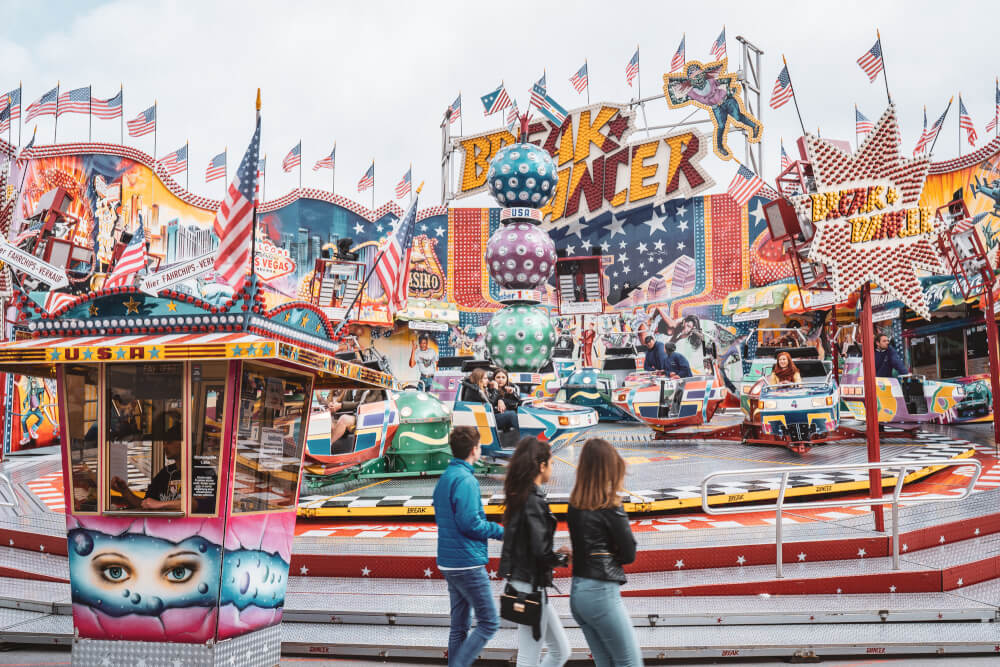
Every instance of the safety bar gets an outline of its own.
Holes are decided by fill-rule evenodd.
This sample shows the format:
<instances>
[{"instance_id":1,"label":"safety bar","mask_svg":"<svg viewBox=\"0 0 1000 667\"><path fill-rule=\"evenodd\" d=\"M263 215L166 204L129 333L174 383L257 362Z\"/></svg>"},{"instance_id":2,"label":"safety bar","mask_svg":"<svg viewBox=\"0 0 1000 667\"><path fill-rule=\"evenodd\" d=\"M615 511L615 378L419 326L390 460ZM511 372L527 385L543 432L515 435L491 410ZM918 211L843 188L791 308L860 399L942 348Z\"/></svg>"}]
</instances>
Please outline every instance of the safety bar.
<instances>
[{"instance_id":1,"label":"safety bar","mask_svg":"<svg viewBox=\"0 0 1000 667\"><path fill-rule=\"evenodd\" d=\"M15 513L19 508L19 500L12 484L9 478L6 474L0 473L0 481L4 482L10 490L12 502L7 502L0 499L0 507L10 507L15 509Z\"/></svg>"},{"instance_id":2,"label":"safety bar","mask_svg":"<svg viewBox=\"0 0 1000 667\"><path fill-rule=\"evenodd\" d=\"M710 515L724 515L775 510L776 554L776 578L783 578L782 546L783 542L782 513L785 506L785 497L790 474L810 474L815 472L887 469L896 471L896 483L890 501L883 498L861 498L798 502L794 504L795 509L828 508L892 504L892 561L894 570L900 569L899 554L899 505L906 471L934 467L938 468L971 466L975 469L961 496L932 497L908 496L903 499L908 503L943 502L953 502L962 500L970 495L981 473L982 465L977 459L964 459L927 459L911 461L893 461L850 464L834 464L797 466L793 468L762 468L721 471L708 474L701 482L702 511ZM714 507L709 505L708 487L710 480L721 477L756 476L781 473L781 483L775 505L730 506Z\"/></svg>"}]
</instances>

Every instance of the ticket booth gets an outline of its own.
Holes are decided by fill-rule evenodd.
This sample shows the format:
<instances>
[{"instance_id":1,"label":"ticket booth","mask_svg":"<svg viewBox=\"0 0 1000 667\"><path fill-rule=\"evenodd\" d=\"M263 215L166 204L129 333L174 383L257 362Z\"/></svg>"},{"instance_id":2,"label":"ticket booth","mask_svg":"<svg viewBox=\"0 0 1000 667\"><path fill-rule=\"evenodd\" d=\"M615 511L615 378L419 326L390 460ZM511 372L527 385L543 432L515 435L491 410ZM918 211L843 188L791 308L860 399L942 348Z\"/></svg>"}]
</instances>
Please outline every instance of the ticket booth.
<instances>
[{"instance_id":1,"label":"ticket booth","mask_svg":"<svg viewBox=\"0 0 1000 667\"><path fill-rule=\"evenodd\" d=\"M0 369L56 379L59 395L69 563L75 634L73 664L277 665L280 658L280 625L288 576L301 466L314 388L389 388L388 375L334 358L335 345L314 334L313 323L325 323L314 305L301 304L267 317L212 316L221 324L197 327L195 317L148 318L34 323L23 340L0 344Z\"/></svg>"}]
</instances>

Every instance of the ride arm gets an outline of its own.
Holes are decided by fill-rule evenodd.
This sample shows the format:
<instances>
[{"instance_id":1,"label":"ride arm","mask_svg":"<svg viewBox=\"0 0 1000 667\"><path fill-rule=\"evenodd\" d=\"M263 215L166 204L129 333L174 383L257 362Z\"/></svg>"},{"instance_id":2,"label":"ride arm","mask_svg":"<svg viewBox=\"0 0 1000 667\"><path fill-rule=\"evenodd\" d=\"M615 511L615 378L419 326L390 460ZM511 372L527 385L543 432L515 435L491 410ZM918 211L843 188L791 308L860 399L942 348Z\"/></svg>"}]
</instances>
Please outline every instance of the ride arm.
<instances>
[{"instance_id":1,"label":"ride arm","mask_svg":"<svg viewBox=\"0 0 1000 667\"><path fill-rule=\"evenodd\" d=\"M471 475L457 482L452 499L455 520L458 530L465 536L473 539L484 540L490 539L501 540L503 536L503 528L498 524L487 521L482 509L482 500L478 492L479 486Z\"/></svg>"}]
</instances>

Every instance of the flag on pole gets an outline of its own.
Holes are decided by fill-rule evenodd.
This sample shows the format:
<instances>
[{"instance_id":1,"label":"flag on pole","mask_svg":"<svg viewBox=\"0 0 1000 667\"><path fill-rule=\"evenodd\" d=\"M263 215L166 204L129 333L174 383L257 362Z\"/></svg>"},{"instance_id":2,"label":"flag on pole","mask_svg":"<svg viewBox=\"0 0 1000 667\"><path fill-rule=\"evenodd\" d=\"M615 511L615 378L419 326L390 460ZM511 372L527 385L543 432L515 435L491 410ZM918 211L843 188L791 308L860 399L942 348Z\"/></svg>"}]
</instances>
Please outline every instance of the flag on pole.
<instances>
[{"instance_id":1,"label":"flag on pole","mask_svg":"<svg viewBox=\"0 0 1000 667\"><path fill-rule=\"evenodd\" d=\"M134 137L139 137L154 132L156 125L156 106L155 104L142 112L135 118L127 122L128 132L129 136Z\"/></svg>"},{"instance_id":2,"label":"flag on pole","mask_svg":"<svg viewBox=\"0 0 1000 667\"><path fill-rule=\"evenodd\" d=\"M49 314L54 313L80 297L80 295L63 293L63 292L50 291L47 296L45 301L44 308Z\"/></svg>"},{"instance_id":3,"label":"flag on pole","mask_svg":"<svg viewBox=\"0 0 1000 667\"><path fill-rule=\"evenodd\" d=\"M715 60L721 60L727 57L725 27L723 27L722 31L711 47L711 51L712 55Z\"/></svg>"},{"instance_id":4,"label":"flag on pole","mask_svg":"<svg viewBox=\"0 0 1000 667\"><path fill-rule=\"evenodd\" d=\"M566 110L547 94L545 90L536 84L532 87L531 104L538 108L539 112L552 122L557 126L561 126L565 120L568 114Z\"/></svg>"},{"instance_id":5,"label":"flag on pole","mask_svg":"<svg viewBox=\"0 0 1000 667\"><path fill-rule=\"evenodd\" d=\"M586 62L569 80L571 84L578 93L582 93L588 87L588 66Z\"/></svg>"},{"instance_id":6,"label":"flag on pole","mask_svg":"<svg viewBox=\"0 0 1000 667\"><path fill-rule=\"evenodd\" d=\"M55 115L58 98L57 92L58 86L52 89L41 96L29 105L26 111L25 120L27 123L39 116L46 115Z\"/></svg>"},{"instance_id":7,"label":"flag on pole","mask_svg":"<svg viewBox=\"0 0 1000 667\"><path fill-rule=\"evenodd\" d=\"M110 274L105 281L104 288L121 287L131 286L137 273L141 270L146 268L147 258L146 243L142 224L141 222L115 264Z\"/></svg>"},{"instance_id":8,"label":"flag on pole","mask_svg":"<svg viewBox=\"0 0 1000 667\"><path fill-rule=\"evenodd\" d=\"M930 128L926 128L926 110L925 113L925 128L919 141L914 150L914 154L925 151L934 141L943 125L947 111L947 109L934 123Z\"/></svg>"},{"instance_id":9,"label":"flag on pole","mask_svg":"<svg viewBox=\"0 0 1000 667\"><path fill-rule=\"evenodd\" d=\"M773 89L771 99L769 104L772 109L778 109L792 99L794 92L792 88L789 74L787 68L786 64L779 73Z\"/></svg>"},{"instance_id":10,"label":"flag on pole","mask_svg":"<svg viewBox=\"0 0 1000 667\"><path fill-rule=\"evenodd\" d=\"M965 130L967 135L967 139L970 145L974 146L978 136L971 118L960 95L959 98L959 127Z\"/></svg>"},{"instance_id":11,"label":"flag on pole","mask_svg":"<svg viewBox=\"0 0 1000 667\"><path fill-rule=\"evenodd\" d=\"M93 98L91 111L94 117L102 119L113 119L122 117L122 92L121 89L117 95L107 99L103 99Z\"/></svg>"},{"instance_id":12,"label":"flag on pole","mask_svg":"<svg viewBox=\"0 0 1000 667\"><path fill-rule=\"evenodd\" d=\"M781 157L781 163L780 161L782 171L788 168L792 163L791 159L789 158L783 145L783 139L780 143Z\"/></svg>"},{"instance_id":13,"label":"flag on pole","mask_svg":"<svg viewBox=\"0 0 1000 667\"><path fill-rule=\"evenodd\" d=\"M635 52L627 64L625 70L626 82L631 87L634 79L638 76L639 70L639 51L638 46Z\"/></svg>"},{"instance_id":14,"label":"flag on pole","mask_svg":"<svg viewBox=\"0 0 1000 667\"><path fill-rule=\"evenodd\" d=\"M406 196L411 192L411 176L412 168L410 168L404 175L399 183L395 187L395 193L397 200Z\"/></svg>"},{"instance_id":15,"label":"flag on pole","mask_svg":"<svg viewBox=\"0 0 1000 667\"><path fill-rule=\"evenodd\" d=\"M998 117L1000 117L1000 82L997 82L995 92L995 114L993 119L989 122L985 128L987 132L993 131L997 129L998 121Z\"/></svg>"},{"instance_id":16,"label":"flag on pole","mask_svg":"<svg viewBox=\"0 0 1000 667\"><path fill-rule=\"evenodd\" d=\"M736 202L739 207L745 206L750 200L765 184L760 177L745 166L740 164L739 169L728 187L727 192Z\"/></svg>"},{"instance_id":17,"label":"flag on pole","mask_svg":"<svg viewBox=\"0 0 1000 667\"><path fill-rule=\"evenodd\" d=\"M11 121L20 118L21 114L21 89L20 88L9 91L4 97L9 100L9 105L8 116L6 120L0 120L0 132L7 132Z\"/></svg>"},{"instance_id":18,"label":"flag on pole","mask_svg":"<svg viewBox=\"0 0 1000 667\"><path fill-rule=\"evenodd\" d=\"M60 116L66 113L90 113L91 107L91 86L80 88L64 92L59 95L58 106L58 115Z\"/></svg>"},{"instance_id":19,"label":"flag on pole","mask_svg":"<svg viewBox=\"0 0 1000 667\"><path fill-rule=\"evenodd\" d=\"M374 186L374 161L359 181L357 188L358 192L362 192Z\"/></svg>"},{"instance_id":20,"label":"flag on pole","mask_svg":"<svg viewBox=\"0 0 1000 667\"><path fill-rule=\"evenodd\" d=\"M242 288L250 268L250 255L253 230L254 205L259 159L260 119L258 114L255 132L232 181L229 185L224 200L213 221L213 229L219 240L214 262L215 272L236 292Z\"/></svg>"},{"instance_id":21,"label":"flag on pole","mask_svg":"<svg viewBox=\"0 0 1000 667\"><path fill-rule=\"evenodd\" d=\"M317 171L323 168L330 169L334 169L336 145L335 145L328 156L326 156L315 163L312 171Z\"/></svg>"},{"instance_id":22,"label":"flag on pole","mask_svg":"<svg viewBox=\"0 0 1000 667\"><path fill-rule=\"evenodd\" d=\"M866 74L872 83L876 79L879 73L883 71L884 66L881 47L880 43L880 39L877 39L874 45L857 60L859 66Z\"/></svg>"},{"instance_id":23,"label":"flag on pole","mask_svg":"<svg viewBox=\"0 0 1000 667\"><path fill-rule=\"evenodd\" d=\"M540 78L536 83L536 85L540 86L543 90L547 90L546 74L543 69L543 74Z\"/></svg>"},{"instance_id":24,"label":"flag on pole","mask_svg":"<svg viewBox=\"0 0 1000 667\"><path fill-rule=\"evenodd\" d=\"M508 130L512 131L518 125L519 119L519 112L516 100L512 100L512 103L508 110L506 118L506 123Z\"/></svg>"},{"instance_id":25,"label":"flag on pole","mask_svg":"<svg viewBox=\"0 0 1000 667\"><path fill-rule=\"evenodd\" d=\"M406 308L410 260L418 197L414 197L413 202L404 216L386 240L384 248L373 268L388 298L390 307L399 310Z\"/></svg>"},{"instance_id":26,"label":"flag on pole","mask_svg":"<svg viewBox=\"0 0 1000 667\"><path fill-rule=\"evenodd\" d=\"M166 169L167 173L174 175L186 170L188 157L187 152L187 145L186 145L166 155L159 160L160 164Z\"/></svg>"},{"instance_id":27,"label":"flag on pole","mask_svg":"<svg viewBox=\"0 0 1000 667\"><path fill-rule=\"evenodd\" d=\"M512 103L502 82L498 88L485 95L481 96L481 100L484 106L484 115L488 116L508 107Z\"/></svg>"},{"instance_id":28,"label":"flag on pole","mask_svg":"<svg viewBox=\"0 0 1000 667\"><path fill-rule=\"evenodd\" d=\"M867 134L874 130L874 123L856 108L856 134Z\"/></svg>"},{"instance_id":29,"label":"flag on pole","mask_svg":"<svg viewBox=\"0 0 1000 667\"><path fill-rule=\"evenodd\" d=\"M282 169L286 172L290 172L295 167L300 165L301 161L301 141L291 149L282 162Z\"/></svg>"},{"instance_id":30,"label":"flag on pole","mask_svg":"<svg viewBox=\"0 0 1000 667\"><path fill-rule=\"evenodd\" d=\"M206 170L205 181L210 182L225 177L227 164L227 151L224 151L210 159Z\"/></svg>"},{"instance_id":31,"label":"flag on pole","mask_svg":"<svg viewBox=\"0 0 1000 667\"><path fill-rule=\"evenodd\" d=\"M264 182L266 167L266 153L265 156L259 158L256 176L254 195L254 204L255 206L259 204L261 186Z\"/></svg>"},{"instance_id":32,"label":"flag on pole","mask_svg":"<svg viewBox=\"0 0 1000 667\"><path fill-rule=\"evenodd\" d=\"M461 118L461 110L462 104L461 97L461 93L459 93L454 102L448 107L448 114L449 124L453 123Z\"/></svg>"},{"instance_id":33,"label":"flag on pole","mask_svg":"<svg viewBox=\"0 0 1000 667\"><path fill-rule=\"evenodd\" d=\"M682 69L686 61L685 48L685 36L682 36L682 39L676 51L671 60L670 66L671 68L671 73L676 72Z\"/></svg>"}]
</instances>

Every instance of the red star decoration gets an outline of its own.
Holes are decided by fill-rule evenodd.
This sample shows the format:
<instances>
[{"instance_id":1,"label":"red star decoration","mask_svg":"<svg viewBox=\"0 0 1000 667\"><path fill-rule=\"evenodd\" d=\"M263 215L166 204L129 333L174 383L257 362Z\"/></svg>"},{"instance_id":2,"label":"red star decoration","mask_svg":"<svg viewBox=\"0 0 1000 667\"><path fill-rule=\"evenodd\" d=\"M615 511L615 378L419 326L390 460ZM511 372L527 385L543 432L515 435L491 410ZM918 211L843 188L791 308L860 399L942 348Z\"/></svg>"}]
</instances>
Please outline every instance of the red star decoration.
<instances>
[{"instance_id":1,"label":"red star decoration","mask_svg":"<svg viewBox=\"0 0 1000 667\"><path fill-rule=\"evenodd\" d=\"M925 318L929 318L929 309L916 272L918 268L937 273L947 273L935 243L940 223L935 219L932 232L905 238L880 239L864 243L851 243L851 222L844 217L815 223L815 233L809 251L809 260L826 265L829 270L829 285L839 299L844 300L866 283L872 282ZM831 143L813 135L806 136L807 153L814 171L817 189L822 192L843 188L890 183L900 197L887 210L916 207L929 169L929 155L904 159L900 152L901 138L894 107L890 106L855 155L845 153ZM811 215L811 201L808 195L792 198L800 217L808 219Z\"/></svg>"},{"instance_id":2,"label":"red star decoration","mask_svg":"<svg viewBox=\"0 0 1000 667\"><path fill-rule=\"evenodd\" d=\"M627 116L620 113L608 123L608 136L616 138L621 141L629 126L631 116Z\"/></svg>"}]
</instances>

